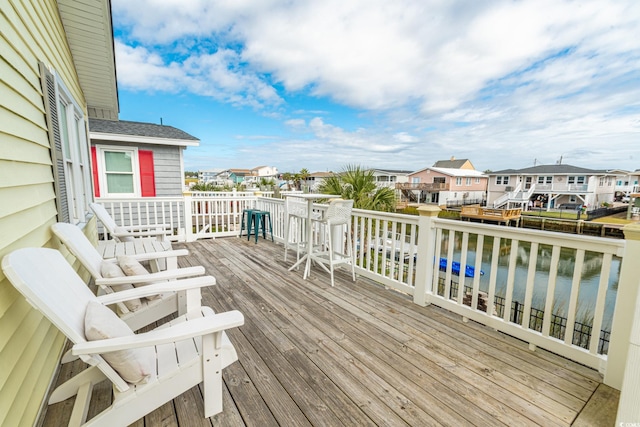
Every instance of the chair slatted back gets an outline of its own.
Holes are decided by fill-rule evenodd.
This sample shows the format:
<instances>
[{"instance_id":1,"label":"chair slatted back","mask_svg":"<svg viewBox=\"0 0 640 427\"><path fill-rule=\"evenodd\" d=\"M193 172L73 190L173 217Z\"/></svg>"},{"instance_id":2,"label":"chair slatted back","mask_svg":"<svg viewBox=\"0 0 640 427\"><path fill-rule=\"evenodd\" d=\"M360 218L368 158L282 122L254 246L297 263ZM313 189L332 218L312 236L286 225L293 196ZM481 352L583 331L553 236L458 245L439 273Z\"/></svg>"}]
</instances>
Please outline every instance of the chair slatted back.
<instances>
[{"instance_id":1,"label":"chair slatted back","mask_svg":"<svg viewBox=\"0 0 640 427\"><path fill-rule=\"evenodd\" d=\"M89 272L94 279L102 277L100 271L103 259L100 254L90 241L76 225L65 223L57 223L51 226L53 232L69 250L83 265Z\"/></svg>"},{"instance_id":2,"label":"chair slatted back","mask_svg":"<svg viewBox=\"0 0 640 427\"><path fill-rule=\"evenodd\" d=\"M95 296L58 250L46 248L23 248L15 251L5 256L2 261L3 272L16 289L24 296L31 305L39 311L73 343L87 342L84 332L84 323L86 308L89 302L97 300ZM120 390L126 390L129 386L100 355L80 357L86 362L92 365L96 365Z\"/></svg>"},{"instance_id":3,"label":"chair slatted back","mask_svg":"<svg viewBox=\"0 0 640 427\"><path fill-rule=\"evenodd\" d=\"M109 233L113 235L114 231L118 225L103 205L96 203L90 203L90 207L92 210Z\"/></svg>"}]
</instances>

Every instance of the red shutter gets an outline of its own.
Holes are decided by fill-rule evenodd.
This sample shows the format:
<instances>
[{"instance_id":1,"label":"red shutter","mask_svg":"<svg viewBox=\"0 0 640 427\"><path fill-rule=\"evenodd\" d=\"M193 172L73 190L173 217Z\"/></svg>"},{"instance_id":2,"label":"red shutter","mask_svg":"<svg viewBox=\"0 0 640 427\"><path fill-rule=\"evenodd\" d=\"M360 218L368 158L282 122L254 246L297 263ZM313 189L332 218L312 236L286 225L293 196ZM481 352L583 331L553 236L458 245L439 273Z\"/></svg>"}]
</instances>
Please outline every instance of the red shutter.
<instances>
[{"instance_id":1,"label":"red shutter","mask_svg":"<svg viewBox=\"0 0 640 427\"><path fill-rule=\"evenodd\" d=\"M156 196L154 171L153 152L148 150L139 150L138 154L140 171L141 197L154 197Z\"/></svg>"},{"instance_id":2,"label":"red shutter","mask_svg":"<svg viewBox=\"0 0 640 427\"><path fill-rule=\"evenodd\" d=\"M97 160L97 156L96 147L91 147L91 166L93 179L94 191L94 197L100 197L99 177L98 173L97 164L98 166Z\"/></svg>"}]
</instances>

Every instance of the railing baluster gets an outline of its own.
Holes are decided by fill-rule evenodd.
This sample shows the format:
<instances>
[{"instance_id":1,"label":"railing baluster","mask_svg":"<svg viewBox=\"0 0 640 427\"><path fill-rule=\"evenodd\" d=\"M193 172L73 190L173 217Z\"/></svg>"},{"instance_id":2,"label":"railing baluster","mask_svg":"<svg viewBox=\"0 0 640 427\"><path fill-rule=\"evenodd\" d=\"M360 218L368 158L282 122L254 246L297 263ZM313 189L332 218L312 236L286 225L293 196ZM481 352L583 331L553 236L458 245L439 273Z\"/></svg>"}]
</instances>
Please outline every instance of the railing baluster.
<instances>
[{"instance_id":1,"label":"railing baluster","mask_svg":"<svg viewBox=\"0 0 640 427\"><path fill-rule=\"evenodd\" d=\"M507 278L507 285L505 293L505 304L503 318L508 323L511 319L511 308L513 300L513 295L515 279L515 270L517 261L517 257L518 245L519 241L515 239L511 239L511 244L509 262Z\"/></svg>"},{"instance_id":2,"label":"railing baluster","mask_svg":"<svg viewBox=\"0 0 640 427\"><path fill-rule=\"evenodd\" d=\"M571 286L570 298L567 316L567 321L564 339L565 344L569 345L573 344L573 340L575 321L577 313L577 305L578 297L584 262L585 250L581 249L576 250L575 264L573 274L573 278Z\"/></svg>"},{"instance_id":3,"label":"railing baluster","mask_svg":"<svg viewBox=\"0 0 640 427\"><path fill-rule=\"evenodd\" d=\"M522 325L525 328L530 328L530 318L533 294L538 253L538 243L535 242L531 244L529 256L529 263L526 283L523 314Z\"/></svg>"}]
</instances>

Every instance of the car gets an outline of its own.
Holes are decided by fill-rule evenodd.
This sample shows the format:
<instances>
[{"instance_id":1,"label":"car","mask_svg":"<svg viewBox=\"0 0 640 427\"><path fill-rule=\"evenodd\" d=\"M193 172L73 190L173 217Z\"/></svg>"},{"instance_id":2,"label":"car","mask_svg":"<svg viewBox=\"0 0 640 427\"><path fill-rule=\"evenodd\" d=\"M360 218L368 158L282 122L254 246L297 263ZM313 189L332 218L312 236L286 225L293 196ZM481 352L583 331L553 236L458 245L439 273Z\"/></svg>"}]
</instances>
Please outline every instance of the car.
<instances>
[{"instance_id":1,"label":"car","mask_svg":"<svg viewBox=\"0 0 640 427\"><path fill-rule=\"evenodd\" d=\"M625 203L629 203L630 201L630 196L624 196L621 198L621 202Z\"/></svg>"}]
</instances>

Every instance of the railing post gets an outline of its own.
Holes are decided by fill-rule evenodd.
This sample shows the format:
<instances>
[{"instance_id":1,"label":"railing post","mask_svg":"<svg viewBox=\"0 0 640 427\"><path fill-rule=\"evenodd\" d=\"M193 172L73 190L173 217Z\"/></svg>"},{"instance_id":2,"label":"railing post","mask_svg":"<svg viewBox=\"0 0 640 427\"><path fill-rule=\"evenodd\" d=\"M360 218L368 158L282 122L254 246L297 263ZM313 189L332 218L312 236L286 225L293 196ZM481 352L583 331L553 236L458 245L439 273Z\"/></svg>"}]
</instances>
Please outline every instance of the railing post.
<instances>
[{"instance_id":1,"label":"railing post","mask_svg":"<svg viewBox=\"0 0 640 427\"><path fill-rule=\"evenodd\" d=\"M193 232L193 223L192 200L193 200L192 193L187 191L183 193L184 201L184 212L185 234L185 238L186 242L192 242L196 240L196 238Z\"/></svg>"},{"instance_id":2,"label":"railing post","mask_svg":"<svg viewBox=\"0 0 640 427\"><path fill-rule=\"evenodd\" d=\"M416 275L414 293L414 303L423 306L430 304L427 294L434 294L434 287L438 285L433 283L434 262L436 241L435 240L435 233L434 221L441 209L435 205L422 206L417 209L419 214L417 251L416 268Z\"/></svg>"},{"instance_id":3,"label":"railing post","mask_svg":"<svg viewBox=\"0 0 640 427\"><path fill-rule=\"evenodd\" d=\"M610 344L608 352L607 365L604 378L604 383L616 389L621 390L625 377L627 385L635 389L635 393L640 393L640 348L640 334L638 330L640 326L639 297L638 289L640 284L640 268L637 263L640 258L640 224L631 224L623 227L626 243L621 266L614 314L612 324ZM632 373L636 374L636 378L626 378ZM632 335L632 326L634 325L635 339ZM637 400L633 403L637 405Z\"/></svg>"},{"instance_id":4,"label":"railing post","mask_svg":"<svg viewBox=\"0 0 640 427\"><path fill-rule=\"evenodd\" d=\"M640 257L640 224L630 224L623 228L626 241L625 253L622 263L610 344L605 383L621 390L616 425L622 425L640 420L640 366L640 294L638 290L640 283L640 269L637 264Z\"/></svg>"}]
</instances>

